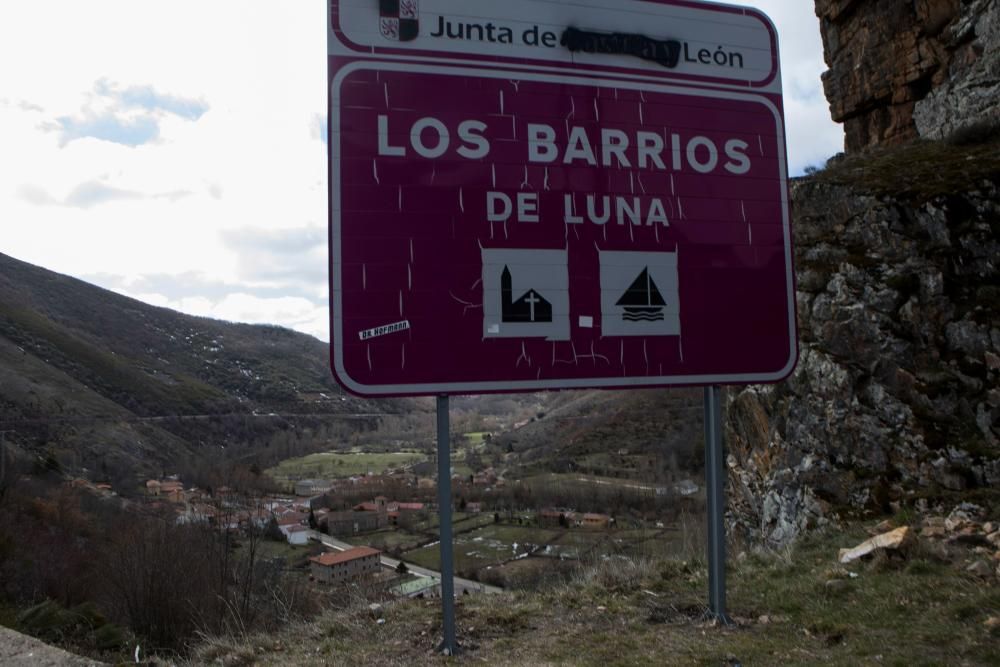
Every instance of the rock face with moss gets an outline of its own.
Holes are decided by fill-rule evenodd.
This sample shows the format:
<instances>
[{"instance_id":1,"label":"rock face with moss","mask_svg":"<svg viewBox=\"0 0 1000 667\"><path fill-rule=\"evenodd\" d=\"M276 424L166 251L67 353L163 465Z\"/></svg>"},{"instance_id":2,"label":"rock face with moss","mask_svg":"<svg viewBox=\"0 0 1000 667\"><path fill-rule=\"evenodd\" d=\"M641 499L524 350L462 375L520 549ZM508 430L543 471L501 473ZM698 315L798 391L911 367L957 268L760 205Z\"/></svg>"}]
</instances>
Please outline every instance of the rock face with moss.
<instances>
[{"instance_id":1,"label":"rock face with moss","mask_svg":"<svg viewBox=\"0 0 1000 667\"><path fill-rule=\"evenodd\" d=\"M896 503L909 504L924 496L1000 484L1000 271L1000 142L972 146L922 142L874 155L851 157L792 185L801 355L797 369L787 382L771 387L753 387L729 393L728 426L732 518L749 537L784 545L809 527L843 515L890 511Z\"/></svg>"},{"instance_id":2,"label":"rock face with moss","mask_svg":"<svg viewBox=\"0 0 1000 667\"><path fill-rule=\"evenodd\" d=\"M845 143L848 153L877 145L896 144L918 137L941 138L990 118L1000 120L1000 0L814 0L821 22L828 72L822 77L834 120L845 123Z\"/></svg>"}]
</instances>

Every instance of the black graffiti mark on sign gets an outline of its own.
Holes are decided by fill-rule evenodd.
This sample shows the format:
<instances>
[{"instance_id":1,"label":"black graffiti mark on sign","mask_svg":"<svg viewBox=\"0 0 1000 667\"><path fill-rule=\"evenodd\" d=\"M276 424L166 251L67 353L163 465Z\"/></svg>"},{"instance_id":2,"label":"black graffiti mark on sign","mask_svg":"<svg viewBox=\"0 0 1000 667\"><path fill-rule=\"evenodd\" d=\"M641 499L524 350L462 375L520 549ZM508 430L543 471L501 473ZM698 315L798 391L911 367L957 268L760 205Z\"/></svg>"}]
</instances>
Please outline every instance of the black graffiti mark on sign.
<instances>
[{"instance_id":1,"label":"black graffiti mark on sign","mask_svg":"<svg viewBox=\"0 0 1000 667\"><path fill-rule=\"evenodd\" d=\"M616 305L624 307L625 312L622 317L623 320L631 322L646 321L663 321L666 302L658 288L649 275L648 267L645 267L617 302Z\"/></svg>"},{"instance_id":2,"label":"black graffiti mark on sign","mask_svg":"<svg viewBox=\"0 0 1000 667\"><path fill-rule=\"evenodd\" d=\"M681 42L674 40L656 40L643 35L619 33L598 33L570 27L562 33L561 44L572 52L619 54L631 55L657 63L671 69L676 68L680 58Z\"/></svg>"},{"instance_id":3,"label":"black graffiti mark on sign","mask_svg":"<svg viewBox=\"0 0 1000 667\"><path fill-rule=\"evenodd\" d=\"M552 306L550 302L542 297L533 289L529 290L517 300L513 301L512 277L509 269L506 265L501 275L501 316L502 322L509 323L523 322L532 323L552 323Z\"/></svg>"}]
</instances>

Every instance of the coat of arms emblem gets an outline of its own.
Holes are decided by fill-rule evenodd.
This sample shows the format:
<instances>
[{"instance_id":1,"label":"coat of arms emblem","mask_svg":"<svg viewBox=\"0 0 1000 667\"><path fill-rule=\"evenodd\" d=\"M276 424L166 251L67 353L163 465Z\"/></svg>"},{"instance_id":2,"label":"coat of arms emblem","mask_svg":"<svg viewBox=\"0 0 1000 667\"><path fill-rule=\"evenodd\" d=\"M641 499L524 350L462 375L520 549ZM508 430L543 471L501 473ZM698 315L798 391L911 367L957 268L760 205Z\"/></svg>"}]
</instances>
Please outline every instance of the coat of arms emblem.
<instances>
[{"instance_id":1,"label":"coat of arms emblem","mask_svg":"<svg viewBox=\"0 0 1000 667\"><path fill-rule=\"evenodd\" d=\"M419 0L379 0L379 26L381 34L388 39L396 41L412 41L418 36L419 28Z\"/></svg>"}]
</instances>

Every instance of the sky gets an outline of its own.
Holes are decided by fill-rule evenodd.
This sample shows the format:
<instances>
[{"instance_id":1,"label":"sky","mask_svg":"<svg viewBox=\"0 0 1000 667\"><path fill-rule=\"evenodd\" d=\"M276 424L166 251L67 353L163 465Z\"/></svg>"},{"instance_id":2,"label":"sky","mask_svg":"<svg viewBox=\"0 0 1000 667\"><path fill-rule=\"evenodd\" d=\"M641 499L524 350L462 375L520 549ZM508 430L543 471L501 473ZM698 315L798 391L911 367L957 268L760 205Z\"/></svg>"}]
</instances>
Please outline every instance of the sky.
<instances>
[{"instance_id":1,"label":"sky","mask_svg":"<svg viewBox=\"0 0 1000 667\"><path fill-rule=\"evenodd\" d=\"M328 340L326 147L325 143L326 63L325 0L87 0L33 0L0 4L0 252L150 303L196 315L241 322L277 324ZM779 31L790 173L795 176L842 150L843 130L831 121L819 76L825 70L819 28L812 1L759 0L750 3L771 16Z\"/></svg>"}]
</instances>

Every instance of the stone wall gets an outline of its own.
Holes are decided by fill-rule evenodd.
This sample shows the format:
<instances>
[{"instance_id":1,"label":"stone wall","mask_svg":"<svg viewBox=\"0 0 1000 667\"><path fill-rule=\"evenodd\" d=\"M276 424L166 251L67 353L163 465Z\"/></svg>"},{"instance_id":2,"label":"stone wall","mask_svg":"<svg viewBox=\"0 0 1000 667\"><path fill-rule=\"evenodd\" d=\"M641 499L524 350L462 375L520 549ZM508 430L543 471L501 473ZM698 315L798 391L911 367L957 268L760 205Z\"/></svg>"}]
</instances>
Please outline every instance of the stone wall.
<instances>
[{"instance_id":1,"label":"stone wall","mask_svg":"<svg viewBox=\"0 0 1000 667\"><path fill-rule=\"evenodd\" d=\"M985 119L1000 119L1000 0L814 0L820 21L828 70L822 78L834 121L844 123L846 149L849 154L875 145L898 144L918 137L941 138Z\"/></svg>"},{"instance_id":2,"label":"stone wall","mask_svg":"<svg viewBox=\"0 0 1000 667\"><path fill-rule=\"evenodd\" d=\"M970 181L961 191L916 203L883 194L869 194L822 174L794 182L791 188L795 230L801 353L798 367L788 382L728 392L727 437L732 524L746 537L782 546L809 528L844 516L885 512L929 498L974 487L1000 484L1000 269L1000 176L991 164L987 178ZM867 162L859 168L868 180L873 170ZM971 165L970 158L957 155L954 161Z\"/></svg>"}]
</instances>

